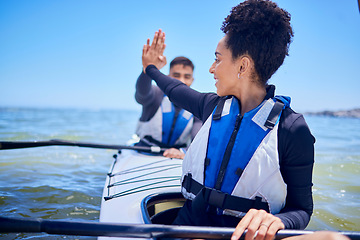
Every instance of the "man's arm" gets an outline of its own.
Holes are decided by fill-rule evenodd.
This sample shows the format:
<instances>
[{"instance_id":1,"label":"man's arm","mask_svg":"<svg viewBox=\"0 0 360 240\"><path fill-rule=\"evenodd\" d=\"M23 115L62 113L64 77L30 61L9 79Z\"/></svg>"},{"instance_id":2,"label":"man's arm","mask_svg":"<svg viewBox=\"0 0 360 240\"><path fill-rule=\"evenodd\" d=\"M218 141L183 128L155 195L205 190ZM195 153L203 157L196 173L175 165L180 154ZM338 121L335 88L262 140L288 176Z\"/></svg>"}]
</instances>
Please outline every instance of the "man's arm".
<instances>
[{"instance_id":1,"label":"man's arm","mask_svg":"<svg viewBox=\"0 0 360 240\"><path fill-rule=\"evenodd\" d=\"M141 73L138 78L136 83L136 87L135 98L138 103L142 105L144 105L150 101L151 102L154 97L154 92L152 89L152 83L151 85L152 80L149 76L142 72Z\"/></svg>"},{"instance_id":2,"label":"man's arm","mask_svg":"<svg viewBox=\"0 0 360 240\"><path fill-rule=\"evenodd\" d=\"M140 121L147 121L151 119L155 114L159 107L163 98L164 94L158 87L152 84L152 80L150 77L143 73L141 73L136 83L136 87L135 98L138 103L142 105L142 113L140 119Z\"/></svg>"}]
</instances>

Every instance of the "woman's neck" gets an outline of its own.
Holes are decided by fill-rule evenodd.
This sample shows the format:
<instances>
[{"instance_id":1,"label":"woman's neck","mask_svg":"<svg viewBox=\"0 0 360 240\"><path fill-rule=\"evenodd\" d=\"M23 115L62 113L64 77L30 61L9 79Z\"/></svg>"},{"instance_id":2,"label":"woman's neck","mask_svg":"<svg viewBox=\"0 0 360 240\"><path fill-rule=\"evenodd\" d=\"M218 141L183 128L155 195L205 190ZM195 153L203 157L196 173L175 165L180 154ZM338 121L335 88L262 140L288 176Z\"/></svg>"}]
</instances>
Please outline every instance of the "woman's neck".
<instances>
[{"instance_id":1,"label":"woman's neck","mask_svg":"<svg viewBox=\"0 0 360 240\"><path fill-rule=\"evenodd\" d=\"M251 111L262 103L267 93L266 90L265 86L260 86L257 84L252 83L254 84L249 84L248 86L241 89L239 93L236 97L240 100L241 104L241 114L242 116L247 112Z\"/></svg>"}]
</instances>

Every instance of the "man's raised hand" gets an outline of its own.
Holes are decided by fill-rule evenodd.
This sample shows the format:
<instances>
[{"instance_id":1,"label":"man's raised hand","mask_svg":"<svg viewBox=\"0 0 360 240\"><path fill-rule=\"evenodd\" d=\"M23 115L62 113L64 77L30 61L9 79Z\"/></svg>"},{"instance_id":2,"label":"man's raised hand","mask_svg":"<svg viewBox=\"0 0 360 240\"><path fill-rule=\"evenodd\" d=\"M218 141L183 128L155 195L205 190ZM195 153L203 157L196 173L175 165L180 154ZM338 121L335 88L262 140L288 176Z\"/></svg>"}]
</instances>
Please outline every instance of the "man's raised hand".
<instances>
[{"instance_id":1,"label":"man's raised hand","mask_svg":"<svg viewBox=\"0 0 360 240\"><path fill-rule=\"evenodd\" d=\"M147 43L145 44L143 48L142 59L143 69L145 73L145 71L147 66L151 65L152 64L156 66L159 69L166 65L166 58L163 54L166 46L165 41L165 34L160 28L159 31L155 32L153 40L150 46L150 39L147 39Z\"/></svg>"}]
</instances>

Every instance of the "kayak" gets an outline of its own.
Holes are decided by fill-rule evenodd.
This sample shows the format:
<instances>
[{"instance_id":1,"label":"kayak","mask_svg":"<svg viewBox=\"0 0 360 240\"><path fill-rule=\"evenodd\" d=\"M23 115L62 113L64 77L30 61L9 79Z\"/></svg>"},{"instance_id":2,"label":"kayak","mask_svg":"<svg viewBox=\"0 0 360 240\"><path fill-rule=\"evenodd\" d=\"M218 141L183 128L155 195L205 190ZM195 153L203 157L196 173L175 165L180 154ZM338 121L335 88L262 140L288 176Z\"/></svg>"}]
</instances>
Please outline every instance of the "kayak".
<instances>
[{"instance_id":1,"label":"kayak","mask_svg":"<svg viewBox=\"0 0 360 240\"><path fill-rule=\"evenodd\" d=\"M104 187L100 211L100 217L99 221L105 223L148 224L152 223L159 224L170 224L177 214L178 211L185 201L181 194L180 181L182 160L178 159L152 155L130 150L122 150L118 155L114 155L114 160L107 175Z\"/></svg>"}]
</instances>

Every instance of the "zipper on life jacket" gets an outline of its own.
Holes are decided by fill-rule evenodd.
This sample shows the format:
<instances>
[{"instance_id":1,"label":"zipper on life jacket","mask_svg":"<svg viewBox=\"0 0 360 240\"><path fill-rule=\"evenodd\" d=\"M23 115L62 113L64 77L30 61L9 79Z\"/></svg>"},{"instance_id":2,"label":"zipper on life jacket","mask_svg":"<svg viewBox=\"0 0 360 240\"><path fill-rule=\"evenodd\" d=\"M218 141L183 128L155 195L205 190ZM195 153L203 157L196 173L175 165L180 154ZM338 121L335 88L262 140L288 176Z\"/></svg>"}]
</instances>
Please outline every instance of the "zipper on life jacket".
<instances>
[{"instance_id":1,"label":"zipper on life jacket","mask_svg":"<svg viewBox=\"0 0 360 240\"><path fill-rule=\"evenodd\" d=\"M220 169L218 174L216 183L214 188L218 190L220 190L225 176L226 171L231 155L232 150L234 146L237 134L239 130L243 117L240 113L239 113L236 118L236 120L233 132L232 133L229 141L226 148L223 159L221 163Z\"/></svg>"}]
</instances>

